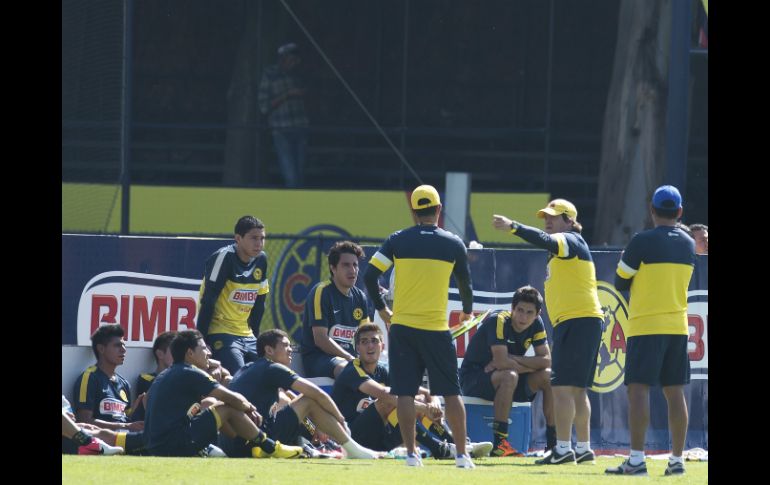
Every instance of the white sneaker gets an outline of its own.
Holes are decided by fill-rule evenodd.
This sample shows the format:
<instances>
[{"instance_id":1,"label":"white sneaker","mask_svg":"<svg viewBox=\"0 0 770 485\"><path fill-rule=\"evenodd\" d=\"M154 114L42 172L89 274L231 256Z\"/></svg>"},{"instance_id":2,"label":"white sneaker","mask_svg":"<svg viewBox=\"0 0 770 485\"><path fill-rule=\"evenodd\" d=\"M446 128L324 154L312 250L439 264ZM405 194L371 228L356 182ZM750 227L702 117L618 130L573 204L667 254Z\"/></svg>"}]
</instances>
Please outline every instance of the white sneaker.
<instances>
[{"instance_id":1,"label":"white sneaker","mask_svg":"<svg viewBox=\"0 0 770 485\"><path fill-rule=\"evenodd\" d=\"M420 453L415 453L411 454L408 454L406 458L406 465L412 467L423 467L422 459L421 458L419 454Z\"/></svg>"},{"instance_id":2,"label":"white sneaker","mask_svg":"<svg viewBox=\"0 0 770 485\"><path fill-rule=\"evenodd\" d=\"M220 448L219 447L212 444L210 444L206 449L206 456L211 457L227 457L226 453Z\"/></svg>"},{"instance_id":3,"label":"white sneaker","mask_svg":"<svg viewBox=\"0 0 770 485\"><path fill-rule=\"evenodd\" d=\"M469 455L461 455L456 457L456 467L459 468L471 469L476 468L472 461Z\"/></svg>"},{"instance_id":4,"label":"white sneaker","mask_svg":"<svg viewBox=\"0 0 770 485\"><path fill-rule=\"evenodd\" d=\"M110 455L123 454L124 450L122 447L110 445L98 438L94 437L90 443L79 447L78 452L79 455Z\"/></svg>"},{"instance_id":5,"label":"white sneaker","mask_svg":"<svg viewBox=\"0 0 770 485\"><path fill-rule=\"evenodd\" d=\"M468 452L473 458L488 457L494 446L492 442L480 442L476 443L472 442L465 446L468 448Z\"/></svg>"}]
</instances>

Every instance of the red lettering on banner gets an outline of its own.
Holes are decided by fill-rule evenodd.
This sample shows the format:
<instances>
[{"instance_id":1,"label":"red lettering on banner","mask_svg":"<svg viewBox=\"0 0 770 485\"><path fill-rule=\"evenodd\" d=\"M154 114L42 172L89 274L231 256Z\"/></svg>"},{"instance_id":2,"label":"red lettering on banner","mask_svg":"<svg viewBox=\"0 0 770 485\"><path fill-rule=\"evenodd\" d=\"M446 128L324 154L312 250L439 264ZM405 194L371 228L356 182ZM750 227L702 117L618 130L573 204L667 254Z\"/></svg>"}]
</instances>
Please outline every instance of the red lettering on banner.
<instances>
[{"instance_id":1,"label":"red lettering on banner","mask_svg":"<svg viewBox=\"0 0 770 485\"><path fill-rule=\"evenodd\" d=\"M91 325L91 335L99 327L102 322L112 324L116 323L115 317L117 313L118 307L117 298L112 295L93 295L92 298ZM104 306L107 308L107 312L102 315L101 310Z\"/></svg>"},{"instance_id":2,"label":"red lettering on banner","mask_svg":"<svg viewBox=\"0 0 770 485\"><path fill-rule=\"evenodd\" d=\"M170 330L177 331L180 324L189 329L196 329L195 319L197 311L197 303L195 298L159 296L153 298L151 306L146 296L138 295L102 295L93 295L90 326L92 334L102 324L112 324L119 323L124 330L127 340L152 342L157 334ZM119 321L114 317L119 314Z\"/></svg>"},{"instance_id":3,"label":"red lettering on banner","mask_svg":"<svg viewBox=\"0 0 770 485\"><path fill-rule=\"evenodd\" d=\"M626 339L621 324L616 320L613 325L612 332L610 338L610 347L609 352L612 354L619 349L625 354L626 352Z\"/></svg>"},{"instance_id":4,"label":"red lettering on banner","mask_svg":"<svg viewBox=\"0 0 770 485\"><path fill-rule=\"evenodd\" d=\"M692 342L695 343L695 350L688 352L688 356L691 361L698 361L702 360L705 354L705 346L702 338L705 330L704 322L700 315L688 315L688 326L694 328L694 332L688 336L688 342ZM706 314L706 320L708 317Z\"/></svg>"},{"instance_id":5,"label":"red lettering on banner","mask_svg":"<svg viewBox=\"0 0 770 485\"><path fill-rule=\"evenodd\" d=\"M158 334L166 331L167 301L167 297L154 297L151 309L148 313L148 306L147 297L138 295L133 297L132 334L132 340L137 341L141 340L139 334L141 329L145 341L154 341L155 331L157 327Z\"/></svg>"},{"instance_id":6,"label":"red lettering on banner","mask_svg":"<svg viewBox=\"0 0 770 485\"><path fill-rule=\"evenodd\" d=\"M195 299L187 297L171 297L170 308L169 330L177 332L179 324L185 325L189 329L196 329L195 318L197 307ZM183 310L187 313L179 319L179 310Z\"/></svg>"}]
</instances>

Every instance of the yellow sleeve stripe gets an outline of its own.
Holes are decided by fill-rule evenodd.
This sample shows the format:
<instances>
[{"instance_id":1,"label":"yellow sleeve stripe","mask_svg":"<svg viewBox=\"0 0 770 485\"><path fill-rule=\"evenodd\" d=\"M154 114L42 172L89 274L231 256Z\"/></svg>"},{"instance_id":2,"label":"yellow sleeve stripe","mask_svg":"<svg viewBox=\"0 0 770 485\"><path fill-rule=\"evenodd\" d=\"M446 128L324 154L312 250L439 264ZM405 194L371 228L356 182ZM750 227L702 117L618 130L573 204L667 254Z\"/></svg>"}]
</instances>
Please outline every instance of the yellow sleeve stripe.
<instances>
[{"instance_id":1,"label":"yellow sleeve stripe","mask_svg":"<svg viewBox=\"0 0 770 485\"><path fill-rule=\"evenodd\" d=\"M216 409L216 406L213 406L209 408L214 416L215 418L217 430L221 429L222 425L222 421Z\"/></svg>"},{"instance_id":2,"label":"yellow sleeve stripe","mask_svg":"<svg viewBox=\"0 0 770 485\"><path fill-rule=\"evenodd\" d=\"M357 358L352 361L354 368L360 377L367 377L366 373L361 366L360 360L361 359Z\"/></svg>"},{"instance_id":3,"label":"yellow sleeve stripe","mask_svg":"<svg viewBox=\"0 0 770 485\"><path fill-rule=\"evenodd\" d=\"M323 289L330 284L330 280L322 283L317 286L314 296L314 319L318 320L322 319L321 304L321 298Z\"/></svg>"},{"instance_id":4,"label":"yellow sleeve stripe","mask_svg":"<svg viewBox=\"0 0 770 485\"><path fill-rule=\"evenodd\" d=\"M117 446L122 447L125 451L126 445L127 432L118 432L116 433L115 442L115 446Z\"/></svg>"},{"instance_id":5,"label":"yellow sleeve stripe","mask_svg":"<svg viewBox=\"0 0 770 485\"><path fill-rule=\"evenodd\" d=\"M564 235L564 234L559 233L553 235L553 239L554 238L558 244L558 251L557 256L564 258L569 256L569 246Z\"/></svg>"},{"instance_id":6,"label":"yellow sleeve stripe","mask_svg":"<svg viewBox=\"0 0 770 485\"><path fill-rule=\"evenodd\" d=\"M87 368L83 375L80 385L79 398L79 402L82 403L86 402L87 394L88 382L91 374L96 370L96 366L92 366Z\"/></svg>"},{"instance_id":7,"label":"yellow sleeve stripe","mask_svg":"<svg viewBox=\"0 0 770 485\"><path fill-rule=\"evenodd\" d=\"M621 260L620 260L618 264L617 271L616 271L618 275L625 279L630 279L636 274L638 270L633 269Z\"/></svg>"},{"instance_id":8,"label":"yellow sleeve stripe","mask_svg":"<svg viewBox=\"0 0 770 485\"><path fill-rule=\"evenodd\" d=\"M149 382L152 382L154 379L156 377L148 373L144 373L146 374L141 374L141 378Z\"/></svg>"},{"instance_id":9,"label":"yellow sleeve stripe","mask_svg":"<svg viewBox=\"0 0 770 485\"><path fill-rule=\"evenodd\" d=\"M398 410L394 409L388 414L387 419L387 421L394 427L398 425L397 411Z\"/></svg>"},{"instance_id":10,"label":"yellow sleeve stripe","mask_svg":"<svg viewBox=\"0 0 770 485\"><path fill-rule=\"evenodd\" d=\"M374 265L378 269L383 272L392 266L393 262L378 251L371 257L370 264Z\"/></svg>"},{"instance_id":11,"label":"yellow sleeve stripe","mask_svg":"<svg viewBox=\"0 0 770 485\"><path fill-rule=\"evenodd\" d=\"M256 294L261 295L269 293L269 284L268 280L265 280L258 284L258 289Z\"/></svg>"},{"instance_id":12,"label":"yellow sleeve stripe","mask_svg":"<svg viewBox=\"0 0 770 485\"><path fill-rule=\"evenodd\" d=\"M542 331L537 333L532 337L532 341L536 341L538 340L545 339L546 337L546 332Z\"/></svg>"},{"instance_id":13,"label":"yellow sleeve stripe","mask_svg":"<svg viewBox=\"0 0 770 485\"><path fill-rule=\"evenodd\" d=\"M504 328L506 317L505 312L500 312L497 317L496 335L497 339L504 339Z\"/></svg>"}]
</instances>

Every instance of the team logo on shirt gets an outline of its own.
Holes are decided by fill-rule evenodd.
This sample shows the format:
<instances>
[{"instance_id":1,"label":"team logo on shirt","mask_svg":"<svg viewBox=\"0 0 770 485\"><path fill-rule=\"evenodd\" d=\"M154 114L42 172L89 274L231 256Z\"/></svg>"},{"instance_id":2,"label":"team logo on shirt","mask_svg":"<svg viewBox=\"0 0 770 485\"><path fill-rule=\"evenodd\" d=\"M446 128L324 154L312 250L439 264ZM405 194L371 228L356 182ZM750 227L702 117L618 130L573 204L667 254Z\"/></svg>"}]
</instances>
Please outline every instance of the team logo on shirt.
<instances>
[{"instance_id":1,"label":"team logo on shirt","mask_svg":"<svg viewBox=\"0 0 770 485\"><path fill-rule=\"evenodd\" d=\"M262 272L261 268L255 268L253 273L254 279L258 281L261 280L262 276Z\"/></svg>"},{"instance_id":2,"label":"team logo on shirt","mask_svg":"<svg viewBox=\"0 0 770 485\"><path fill-rule=\"evenodd\" d=\"M597 281L599 301L604 314L602 324L602 338L597 358L597 363L592 390L601 393L611 392L623 382L626 354L626 332L629 328L628 321L628 305L625 299L612 284L602 281Z\"/></svg>"},{"instance_id":3,"label":"team logo on shirt","mask_svg":"<svg viewBox=\"0 0 770 485\"><path fill-rule=\"evenodd\" d=\"M119 394L120 394L121 399L127 402L129 401L128 397L124 389L121 389Z\"/></svg>"},{"instance_id":4,"label":"team logo on shirt","mask_svg":"<svg viewBox=\"0 0 770 485\"><path fill-rule=\"evenodd\" d=\"M99 402L99 411L101 415L125 416L126 403L116 399L112 398L106 398Z\"/></svg>"},{"instance_id":5,"label":"team logo on shirt","mask_svg":"<svg viewBox=\"0 0 770 485\"><path fill-rule=\"evenodd\" d=\"M231 292L230 297L231 302L249 305L253 305L258 295L258 290L245 289L237 289Z\"/></svg>"},{"instance_id":6,"label":"team logo on shirt","mask_svg":"<svg viewBox=\"0 0 770 485\"><path fill-rule=\"evenodd\" d=\"M353 311L353 316L354 320L359 321L363 318L363 312L361 308L355 308Z\"/></svg>"}]
</instances>

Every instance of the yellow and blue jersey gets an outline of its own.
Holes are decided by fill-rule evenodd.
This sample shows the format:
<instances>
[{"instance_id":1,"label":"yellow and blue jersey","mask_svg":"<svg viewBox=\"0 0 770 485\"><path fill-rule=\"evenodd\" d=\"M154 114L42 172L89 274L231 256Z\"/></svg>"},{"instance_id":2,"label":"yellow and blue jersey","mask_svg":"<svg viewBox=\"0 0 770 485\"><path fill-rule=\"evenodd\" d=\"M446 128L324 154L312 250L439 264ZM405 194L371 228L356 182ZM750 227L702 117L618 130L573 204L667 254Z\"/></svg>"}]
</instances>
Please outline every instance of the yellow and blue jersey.
<instances>
[{"instance_id":1,"label":"yellow and blue jersey","mask_svg":"<svg viewBox=\"0 0 770 485\"><path fill-rule=\"evenodd\" d=\"M127 380L117 373L111 378L95 365L87 368L78 378L75 383L73 395L75 399L75 410L83 409L92 410L93 418L109 422L119 422L124 423L129 422L130 411L130 386Z\"/></svg>"},{"instance_id":2,"label":"yellow and blue jersey","mask_svg":"<svg viewBox=\"0 0 770 485\"><path fill-rule=\"evenodd\" d=\"M360 359L356 358L348 365L344 369L336 379L331 394L332 398L349 425L370 405L373 405L377 399L359 390L359 387L368 380L372 380L384 386L389 387L390 383L388 369L378 363L374 373L369 374L361 364Z\"/></svg>"},{"instance_id":3,"label":"yellow and blue jersey","mask_svg":"<svg viewBox=\"0 0 770 485\"><path fill-rule=\"evenodd\" d=\"M313 336L313 327L323 327L327 329L328 336L353 356L357 355L353 341L355 331L360 324L369 321L367 299L365 293L357 287L353 286L347 296L342 293L331 280L317 283L308 293L303 316L303 324L301 342L301 349L303 354L316 351L322 352L315 344Z\"/></svg>"},{"instance_id":4,"label":"yellow and blue jersey","mask_svg":"<svg viewBox=\"0 0 770 485\"><path fill-rule=\"evenodd\" d=\"M549 251L546 280L544 285L546 306L553 328L566 320L589 317L603 317L598 295L595 266L587 243L579 233L571 231L550 235L538 229L524 225L518 225L512 233L533 244Z\"/></svg>"},{"instance_id":5,"label":"yellow and blue jersey","mask_svg":"<svg viewBox=\"0 0 770 485\"><path fill-rule=\"evenodd\" d=\"M630 289L629 314L628 321L630 327L626 337L655 334L688 335L687 310L687 292L695 263L694 240L679 228L668 226L660 226L653 229L636 234L625 249L618 264L616 272L615 287L620 290Z\"/></svg>"},{"instance_id":6,"label":"yellow and blue jersey","mask_svg":"<svg viewBox=\"0 0 770 485\"><path fill-rule=\"evenodd\" d=\"M523 356L531 346L538 346L547 344L547 338L544 323L539 315L530 326L521 332L516 332L511 323L511 312L506 310L499 310L489 314L483 321L477 332L473 336L468 344L462 364L462 369L482 369L491 362L493 357L491 349L492 345L505 345L509 354L519 356Z\"/></svg>"},{"instance_id":7,"label":"yellow and blue jersey","mask_svg":"<svg viewBox=\"0 0 770 485\"><path fill-rule=\"evenodd\" d=\"M205 336L220 333L246 337L257 334L264 309L264 299L269 290L267 275L267 257L264 252L244 264L236 254L235 243L218 250L209 257L205 266L205 273L200 289L200 298L197 322L197 329Z\"/></svg>"},{"instance_id":8,"label":"yellow and blue jersey","mask_svg":"<svg viewBox=\"0 0 770 485\"><path fill-rule=\"evenodd\" d=\"M148 391L157 374L154 372L152 373L142 373L137 379L135 392L135 396L138 396ZM134 421L139 421L144 419L145 413L145 408L143 404L139 404L132 412L131 417Z\"/></svg>"},{"instance_id":9,"label":"yellow and blue jersey","mask_svg":"<svg viewBox=\"0 0 770 485\"><path fill-rule=\"evenodd\" d=\"M472 313L472 288L466 248L459 237L434 225L417 225L391 235L371 258L365 277L366 288L377 309L383 309L385 304L378 290L377 277L393 265L395 269L395 290L392 323L423 330L440 331L448 329L447 308L450 275L454 275L462 302L463 312Z\"/></svg>"}]
</instances>

